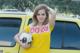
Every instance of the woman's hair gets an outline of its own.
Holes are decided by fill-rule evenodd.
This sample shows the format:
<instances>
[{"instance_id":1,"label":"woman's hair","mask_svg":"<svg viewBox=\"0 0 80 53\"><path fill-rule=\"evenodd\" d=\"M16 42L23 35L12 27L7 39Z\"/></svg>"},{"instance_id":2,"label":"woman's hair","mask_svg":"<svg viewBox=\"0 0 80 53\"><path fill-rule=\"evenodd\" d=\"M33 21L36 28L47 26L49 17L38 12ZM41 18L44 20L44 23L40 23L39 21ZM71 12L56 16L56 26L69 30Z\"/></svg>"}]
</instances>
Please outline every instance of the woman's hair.
<instances>
[{"instance_id":1,"label":"woman's hair","mask_svg":"<svg viewBox=\"0 0 80 53\"><path fill-rule=\"evenodd\" d=\"M33 21L34 24L32 25L36 26L38 24L37 15L38 11L42 9L44 9L46 14L46 17L43 23L43 25L46 25L48 23L49 19L49 15L48 10L49 12L48 6L44 4L41 4L37 6L36 7L34 11L33 18L32 17Z\"/></svg>"}]
</instances>

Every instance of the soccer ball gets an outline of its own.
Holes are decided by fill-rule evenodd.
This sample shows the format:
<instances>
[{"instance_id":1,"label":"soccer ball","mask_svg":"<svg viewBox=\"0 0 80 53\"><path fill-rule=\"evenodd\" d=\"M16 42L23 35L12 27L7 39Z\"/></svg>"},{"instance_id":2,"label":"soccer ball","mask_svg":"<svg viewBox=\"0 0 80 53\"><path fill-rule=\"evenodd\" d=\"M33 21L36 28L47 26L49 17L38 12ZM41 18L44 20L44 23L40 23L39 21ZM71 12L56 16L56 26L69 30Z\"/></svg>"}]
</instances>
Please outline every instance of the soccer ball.
<instances>
[{"instance_id":1,"label":"soccer ball","mask_svg":"<svg viewBox=\"0 0 80 53\"><path fill-rule=\"evenodd\" d=\"M30 33L22 32L19 37L21 42L23 43L27 43L27 44L32 42L32 35Z\"/></svg>"}]
</instances>

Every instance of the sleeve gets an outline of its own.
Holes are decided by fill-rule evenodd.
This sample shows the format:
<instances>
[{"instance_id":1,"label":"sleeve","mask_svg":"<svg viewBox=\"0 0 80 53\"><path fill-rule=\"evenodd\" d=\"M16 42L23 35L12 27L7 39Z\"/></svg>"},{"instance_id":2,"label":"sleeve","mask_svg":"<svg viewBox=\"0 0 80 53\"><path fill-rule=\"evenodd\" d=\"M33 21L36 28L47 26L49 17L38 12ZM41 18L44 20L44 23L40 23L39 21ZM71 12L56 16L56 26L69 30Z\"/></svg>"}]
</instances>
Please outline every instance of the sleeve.
<instances>
[{"instance_id":1,"label":"sleeve","mask_svg":"<svg viewBox=\"0 0 80 53\"><path fill-rule=\"evenodd\" d=\"M29 26L25 26L24 29L24 31L29 33L30 31L30 27Z\"/></svg>"}]
</instances>

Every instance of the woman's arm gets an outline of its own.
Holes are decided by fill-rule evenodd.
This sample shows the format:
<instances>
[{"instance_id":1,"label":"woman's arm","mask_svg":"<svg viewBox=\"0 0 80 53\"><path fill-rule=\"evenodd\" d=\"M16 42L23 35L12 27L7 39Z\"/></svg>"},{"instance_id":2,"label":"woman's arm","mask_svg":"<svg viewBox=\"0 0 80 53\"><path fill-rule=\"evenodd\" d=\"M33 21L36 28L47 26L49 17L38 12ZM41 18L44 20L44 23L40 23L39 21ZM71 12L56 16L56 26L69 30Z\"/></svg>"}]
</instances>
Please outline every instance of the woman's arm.
<instances>
[{"instance_id":1,"label":"woman's arm","mask_svg":"<svg viewBox=\"0 0 80 53\"><path fill-rule=\"evenodd\" d=\"M56 13L56 11L52 10L54 9L49 8L49 24L53 26L55 25Z\"/></svg>"},{"instance_id":2,"label":"woman's arm","mask_svg":"<svg viewBox=\"0 0 80 53\"><path fill-rule=\"evenodd\" d=\"M20 42L19 35L22 33L17 33L14 37L15 41L21 45L21 40Z\"/></svg>"},{"instance_id":3,"label":"woman's arm","mask_svg":"<svg viewBox=\"0 0 80 53\"><path fill-rule=\"evenodd\" d=\"M27 43L24 44L20 41L19 36L22 32L18 33L14 36L15 41L21 45L19 46L22 46L24 48L29 48L31 44L25 44ZM24 32L24 31L23 30L23 32Z\"/></svg>"}]
</instances>

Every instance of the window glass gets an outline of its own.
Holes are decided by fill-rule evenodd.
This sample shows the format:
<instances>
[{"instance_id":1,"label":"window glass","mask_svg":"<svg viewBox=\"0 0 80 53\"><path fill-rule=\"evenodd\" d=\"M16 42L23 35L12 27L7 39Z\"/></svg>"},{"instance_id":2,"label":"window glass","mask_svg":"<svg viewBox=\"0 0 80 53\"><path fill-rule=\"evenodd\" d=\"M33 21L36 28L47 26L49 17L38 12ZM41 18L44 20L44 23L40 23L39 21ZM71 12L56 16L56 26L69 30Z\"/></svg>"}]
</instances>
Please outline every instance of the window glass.
<instances>
[{"instance_id":1,"label":"window glass","mask_svg":"<svg viewBox=\"0 0 80 53\"><path fill-rule=\"evenodd\" d=\"M18 18L15 19L11 18L13 19L9 18L7 18L3 19L5 18L0 18L0 46L13 46L15 44L14 35L19 32L20 27L21 23L21 19L16 19Z\"/></svg>"},{"instance_id":2,"label":"window glass","mask_svg":"<svg viewBox=\"0 0 80 53\"><path fill-rule=\"evenodd\" d=\"M80 29L78 25L76 23L70 22L57 21L55 24L54 30L52 31L51 36L51 48L56 48L69 49L80 49Z\"/></svg>"},{"instance_id":3,"label":"window glass","mask_svg":"<svg viewBox=\"0 0 80 53\"><path fill-rule=\"evenodd\" d=\"M64 48L71 49L80 49L80 29L77 24L73 23L68 23L66 21L65 25L65 28L64 33L65 31L64 36Z\"/></svg>"},{"instance_id":4,"label":"window glass","mask_svg":"<svg viewBox=\"0 0 80 53\"><path fill-rule=\"evenodd\" d=\"M62 38L64 27L64 23L62 22L56 22L54 28L54 29L51 34L51 48L61 48L62 42Z\"/></svg>"},{"instance_id":5,"label":"window glass","mask_svg":"<svg viewBox=\"0 0 80 53\"><path fill-rule=\"evenodd\" d=\"M32 23L32 19L30 18L28 22L28 25Z\"/></svg>"}]
</instances>

